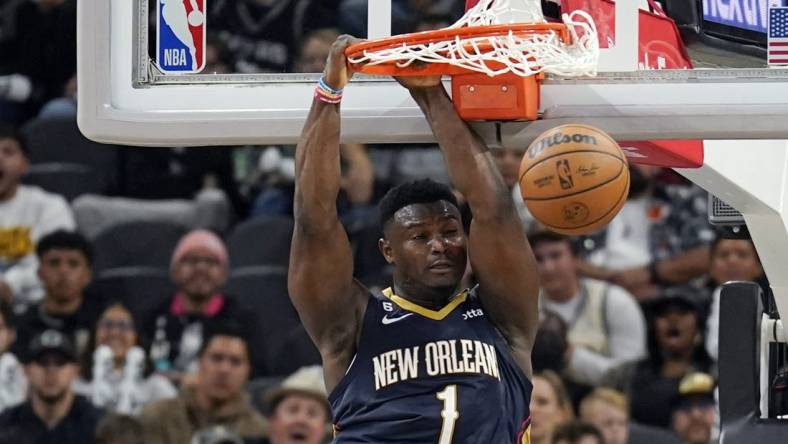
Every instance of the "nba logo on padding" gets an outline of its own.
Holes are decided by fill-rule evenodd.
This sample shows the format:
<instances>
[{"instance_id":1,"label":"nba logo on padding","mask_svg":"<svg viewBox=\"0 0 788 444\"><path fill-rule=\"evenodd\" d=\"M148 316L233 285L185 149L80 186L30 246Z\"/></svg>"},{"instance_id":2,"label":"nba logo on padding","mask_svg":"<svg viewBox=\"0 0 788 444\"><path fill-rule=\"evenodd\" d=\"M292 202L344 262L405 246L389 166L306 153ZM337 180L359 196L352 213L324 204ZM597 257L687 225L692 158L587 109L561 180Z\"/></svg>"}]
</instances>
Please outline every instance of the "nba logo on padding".
<instances>
[{"instance_id":1,"label":"nba logo on padding","mask_svg":"<svg viewBox=\"0 0 788 444\"><path fill-rule=\"evenodd\" d=\"M164 73L198 73L205 67L206 17L206 0L157 0L158 4L157 11L157 64Z\"/></svg>"}]
</instances>

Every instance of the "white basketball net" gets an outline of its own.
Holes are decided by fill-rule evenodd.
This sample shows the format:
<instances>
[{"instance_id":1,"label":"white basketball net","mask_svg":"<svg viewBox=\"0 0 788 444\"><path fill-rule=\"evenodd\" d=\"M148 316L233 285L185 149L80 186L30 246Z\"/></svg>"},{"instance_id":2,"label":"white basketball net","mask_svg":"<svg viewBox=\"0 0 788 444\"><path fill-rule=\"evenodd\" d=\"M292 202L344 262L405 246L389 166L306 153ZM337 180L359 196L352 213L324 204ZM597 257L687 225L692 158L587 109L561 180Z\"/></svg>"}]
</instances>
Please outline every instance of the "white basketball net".
<instances>
[{"instance_id":1,"label":"white basketball net","mask_svg":"<svg viewBox=\"0 0 788 444\"><path fill-rule=\"evenodd\" d=\"M403 44L397 47L365 52L363 56L350 58L350 62L371 65L394 63L399 67L406 67L415 62L443 63L494 76L510 72L524 77L543 72L563 76L595 76L599 55L598 38L593 20L586 12L578 10L568 14L563 14L562 18L572 38L572 44L565 44L555 32L526 35L516 35L511 31L505 36L456 37L452 40L423 44ZM539 0L480 0L476 6L468 10L463 17L448 28L518 23L545 23ZM504 66L492 64L488 62L497 62Z\"/></svg>"}]
</instances>

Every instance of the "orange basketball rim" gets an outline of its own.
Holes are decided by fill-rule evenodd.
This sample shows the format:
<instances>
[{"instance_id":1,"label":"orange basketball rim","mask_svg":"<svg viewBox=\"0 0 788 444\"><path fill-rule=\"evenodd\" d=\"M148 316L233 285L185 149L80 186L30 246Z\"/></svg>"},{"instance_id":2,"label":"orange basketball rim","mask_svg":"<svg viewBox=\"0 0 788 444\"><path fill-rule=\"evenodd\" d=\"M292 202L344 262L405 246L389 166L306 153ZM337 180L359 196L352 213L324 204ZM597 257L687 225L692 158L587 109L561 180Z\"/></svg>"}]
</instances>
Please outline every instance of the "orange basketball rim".
<instances>
[{"instance_id":1,"label":"orange basketball rim","mask_svg":"<svg viewBox=\"0 0 788 444\"><path fill-rule=\"evenodd\" d=\"M448 28L400 35L362 42L350 46L344 51L348 60L358 59L371 52L381 52L405 46L427 45L443 42L459 41L465 51L481 53L495 51L494 45L490 44L488 39L477 42L477 39L515 36L519 38L526 38L539 34L555 33L561 41L568 44L572 41L566 25L561 23L516 23L510 24ZM349 62L348 66L352 71L376 75L407 76L442 75L454 75L467 74L470 69L446 63L412 63L419 61L415 57L412 62L393 61L369 63L364 62L358 63ZM496 70L501 68L501 62L485 61L489 69Z\"/></svg>"}]
</instances>

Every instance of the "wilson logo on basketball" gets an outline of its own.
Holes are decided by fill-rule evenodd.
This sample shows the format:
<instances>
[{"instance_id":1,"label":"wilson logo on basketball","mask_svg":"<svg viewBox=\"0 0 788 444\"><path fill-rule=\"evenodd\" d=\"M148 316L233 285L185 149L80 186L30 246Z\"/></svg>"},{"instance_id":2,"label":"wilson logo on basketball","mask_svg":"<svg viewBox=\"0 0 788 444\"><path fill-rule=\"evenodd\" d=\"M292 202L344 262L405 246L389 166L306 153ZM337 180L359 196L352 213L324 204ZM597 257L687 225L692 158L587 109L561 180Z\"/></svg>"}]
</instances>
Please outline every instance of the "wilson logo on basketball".
<instances>
[{"instance_id":1,"label":"wilson logo on basketball","mask_svg":"<svg viewBox=\"0 0 788 444\"><path fill-rule=\"evenodd\" d=\"M535 142L528 150L528 158L533 159L542 153L546 149L558 145L569 143L580 143L590 145L598 145L596 138L590 135L578 133L567 135L557 131L555 134Z\"/></svg>"},{"instance_id":2,"label":"wilson logo on basketball","mask_svg":"<svg viewBox=\"0 0 788 444\"><path fill-rule=\"evenodd\" d=\"M560 183L560 187L563 189L568 189L573 188L574 184L571 172L571 168L568 159L561 159L556 162L557 171Z\"/></svg>"}]
</instances>

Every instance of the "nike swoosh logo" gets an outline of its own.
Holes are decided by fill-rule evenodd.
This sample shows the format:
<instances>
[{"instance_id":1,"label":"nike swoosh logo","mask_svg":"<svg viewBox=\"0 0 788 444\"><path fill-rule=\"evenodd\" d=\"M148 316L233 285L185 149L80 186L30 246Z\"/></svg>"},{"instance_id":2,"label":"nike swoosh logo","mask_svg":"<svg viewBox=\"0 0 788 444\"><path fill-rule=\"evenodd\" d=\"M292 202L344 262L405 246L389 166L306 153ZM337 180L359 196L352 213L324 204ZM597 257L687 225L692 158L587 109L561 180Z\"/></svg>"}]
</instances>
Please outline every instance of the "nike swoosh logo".
<instances>
[{"instance_id":1,"label":"nike swoosh logo","mask_svg":"<svg viewBox=\"0 0 788 444\"><path fill-rule=\"evenodd\" d=\"M387 325L395 323L408 317L413 315L413 313L409 313L407 314L393 318L389 318L388 315L384 315L382 319L382 323L383 325Z\"/></svg>"}]
</instances>

